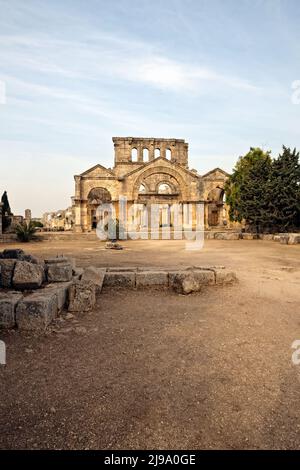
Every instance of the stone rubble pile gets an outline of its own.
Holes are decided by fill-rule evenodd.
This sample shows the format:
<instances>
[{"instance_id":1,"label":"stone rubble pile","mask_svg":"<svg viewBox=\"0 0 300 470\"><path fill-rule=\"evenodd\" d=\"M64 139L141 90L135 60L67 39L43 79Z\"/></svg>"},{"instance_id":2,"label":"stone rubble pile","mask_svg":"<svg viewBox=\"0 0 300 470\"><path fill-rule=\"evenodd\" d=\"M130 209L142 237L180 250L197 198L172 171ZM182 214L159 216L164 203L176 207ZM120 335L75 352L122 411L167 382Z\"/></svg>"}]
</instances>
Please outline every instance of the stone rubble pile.
<instances>
[{"instance_id":1,"label":"stone rubble pile","mask_svg":"<svg viewBox=\"0 0 300 470\"><path fill-rule=\"evenodd\" d=\"M230 284L237 280L235 273L221 266L209 267L190 266L184 267L127 267L105 268L88 267L84 269L76 268L75 260L62 256L46 259L42 262L18 249L19 250L4 250L0 255L0 328L12 328L16 326L22 330L44 331L49 325L65 308L70 312L81 313L91 311L96 303L96 298L101 292L103 287L117 289L170 288L180 294L187 294L200 291L206 286Z\"/></svg>"}]
</instances>

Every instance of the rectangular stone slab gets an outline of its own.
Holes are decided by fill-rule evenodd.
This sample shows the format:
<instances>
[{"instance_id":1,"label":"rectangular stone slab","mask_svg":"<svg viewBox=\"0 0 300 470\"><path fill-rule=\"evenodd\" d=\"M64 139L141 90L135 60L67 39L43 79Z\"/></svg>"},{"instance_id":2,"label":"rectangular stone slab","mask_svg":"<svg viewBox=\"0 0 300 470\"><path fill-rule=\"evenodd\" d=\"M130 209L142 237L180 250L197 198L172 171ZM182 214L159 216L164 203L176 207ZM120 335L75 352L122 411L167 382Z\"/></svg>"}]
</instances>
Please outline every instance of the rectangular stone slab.
<instances>
[{"instance_id":1,"label":"rectangular stone slab","mask_svg":"<svg viewBox=\"0 0 300 470\"><path fill-rule=\"evenodd\" d=\"M131 288L135 287L136 277L136 273L134 272L107 272L105 275L104 282L103 286L107 287L126 288Z\"/></svg>"},{"instance_id":2,"label":"rectangular stone slab","mask_svg":"<svg viewBox=\"0 0 300 470\"><path fill-rule=\"evenodd\" d=\"M55 292L44 292L35 293L23 298L17 305L16 314L16 322L19 329L24 330L44 331L46 328L57 315L57 300Z\"/></svg>"},{"instance_id":3,"label":"rectangular stone slab","mask_svg":"<svg viewBox=\"0 0 300 470\"><path fill-rule=\"evenodd\" d=\"M168 286L168 273L163 271L146 271L142 272L137 272L136 275L136 286L137 288L142 287L151 287L155 286L166 287Z\"/></svg>"},{"instance_id":4,"label":"rectangular stone slab","mask_svg":"<svg viewBox=\"0 0 300 470\"><path fill-rule=\"evenodd\" d=\"M53 282L67 282L72 280L72 270L73 272L72 265L69 263L55 263L48 265L47 275L48 281L48 282L52 283Z\"/></svg>"}]
</instances>

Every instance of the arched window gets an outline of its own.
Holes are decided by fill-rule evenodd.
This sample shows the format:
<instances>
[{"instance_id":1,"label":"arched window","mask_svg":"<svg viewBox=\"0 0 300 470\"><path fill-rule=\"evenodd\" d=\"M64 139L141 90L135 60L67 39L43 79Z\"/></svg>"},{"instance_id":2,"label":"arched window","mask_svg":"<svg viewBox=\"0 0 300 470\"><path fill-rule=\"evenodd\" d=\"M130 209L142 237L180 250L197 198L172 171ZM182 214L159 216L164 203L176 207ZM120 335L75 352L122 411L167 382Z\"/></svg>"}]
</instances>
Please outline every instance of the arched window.
<instances>
[{"instance_id":1,"label":"arched window","mask_svg":"<svg viewBox=\"0 0 300 470\"><path fill-rule=\"evenodd\" d=\"M138 152L136 148L133 148L131 152L131 158L132 162L137 162L138 160Z\"/></svg>"},{"instance_id":2,"label":"arched window","mask_svg":"<svg viewBox=\"0 0 300 470\"><path fill-rule=\"evenodd\" d=\"M166 159L171 160L171 150L170 149L166 149Z\"/></svg>"},{"instance_id":3,"label":"arched window","mask_svg":"<svg viewBox=\"0 0 300 470\"><path fill-rule=\"evenodd\" d=\"M160 149L158 148L155 149L155 155L154 153L155 157L156 158L160 157Z\"/></svg>"},{"instance_id":4,"label":"arched window","mask_svg":"<svg viewBox=\"0 0 300 470\"><path fill-rule=\"evenodd\" d=\"M172 188L166 183L161 183L159 184L157 189L159 194L171 194L172 192Z\"/></svg>"},{"instance_id":5,"label":"arched window","mask_svg":"<svg viewBox=\"0 0 300 470\"><path fill-rule=\"evenodd\" d=\"M139 188L139 193L145 193L146 191L146 189L144 185L142 183Z\"/></svg>"},{"instance_id":6,"label":"arched window","mask_svg":"<svg viewBox=\"0 0 300 470\"><path fill-rule=\"evenodd\" d=\"M91 205L98 205L102 203L106 203L111 202L111 195L109 191L105 188L100 187L98 188L94 188L89 192L88 197L88 203Z\"/></svg>"},{"instance_id":7,"label":"arched window","mask_svg":"<svg viewBox=\"0 0 300 470\"><path fill-rule=\"evenodd\" d=\"M148 162L149 160L149 150L146 148L144 148L143 151L143 160L144 162Z\"/></svg>"}]
</instances>

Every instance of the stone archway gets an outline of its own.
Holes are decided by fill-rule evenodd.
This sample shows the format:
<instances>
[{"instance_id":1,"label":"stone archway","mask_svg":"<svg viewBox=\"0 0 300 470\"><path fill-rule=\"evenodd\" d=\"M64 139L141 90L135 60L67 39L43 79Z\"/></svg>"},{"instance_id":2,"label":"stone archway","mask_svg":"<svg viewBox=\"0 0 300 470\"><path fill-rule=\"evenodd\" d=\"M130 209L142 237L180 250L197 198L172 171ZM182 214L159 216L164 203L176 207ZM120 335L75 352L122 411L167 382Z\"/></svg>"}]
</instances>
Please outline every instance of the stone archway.
<instances>
[{"instance_id":1,"label":"stone archway","mask_svg":"<svg viewBox=\"0 0 300 470\"><path fill-rule=\"evenodd\" d=\"M218 186L210 190L207 196L208 208L208 225L211 227L216 227L222 225L226 219L226 214L224 217L224 195L225 193L223 188Z\"/></svg>"},{"instance_id":2,"label":"stone archway","mask_svg":"<svg viewBox=\"0 0 300 470\"><path fill-rule=\"evenodd\" d=\"M97 209L101 204L110 203L112 199L110 192L106 188L102 187L96 187L91 189L87 197L87 212L88 224L90 229L96 229L98 222L96 214Z\"/></svg>"}]
</instances>

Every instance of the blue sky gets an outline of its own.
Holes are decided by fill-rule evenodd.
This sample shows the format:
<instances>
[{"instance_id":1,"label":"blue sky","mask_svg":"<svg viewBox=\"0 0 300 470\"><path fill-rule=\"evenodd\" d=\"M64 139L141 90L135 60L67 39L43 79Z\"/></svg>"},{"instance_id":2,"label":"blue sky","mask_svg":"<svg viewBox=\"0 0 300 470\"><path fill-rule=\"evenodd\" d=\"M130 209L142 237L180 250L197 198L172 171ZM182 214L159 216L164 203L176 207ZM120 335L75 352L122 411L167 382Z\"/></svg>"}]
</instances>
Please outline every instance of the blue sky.
<instances>
[{"instance_id":1,"label":"blue sky","mask_svg":"<svg viewBox=\"0 0 300 470\"><path fill-rule=\"evenodd\" d=\"M28 206L36 217L44 212L68 207L74 191L73 177L99 162L108 167L113 165L112 136L174 137L189 141L190 168L195 168L202 174L217 166L230 171L239 155L246 153L250 146L262 146L277 155L282 144L299 147L300 107L292 103L292 82L300 79L300 2L296 0L118 0L21 0L0 0L0 85L5 84L6 100L0 99L0 191L7 189L14 214L22 214Z\"/></svg>"}]
</instances>

